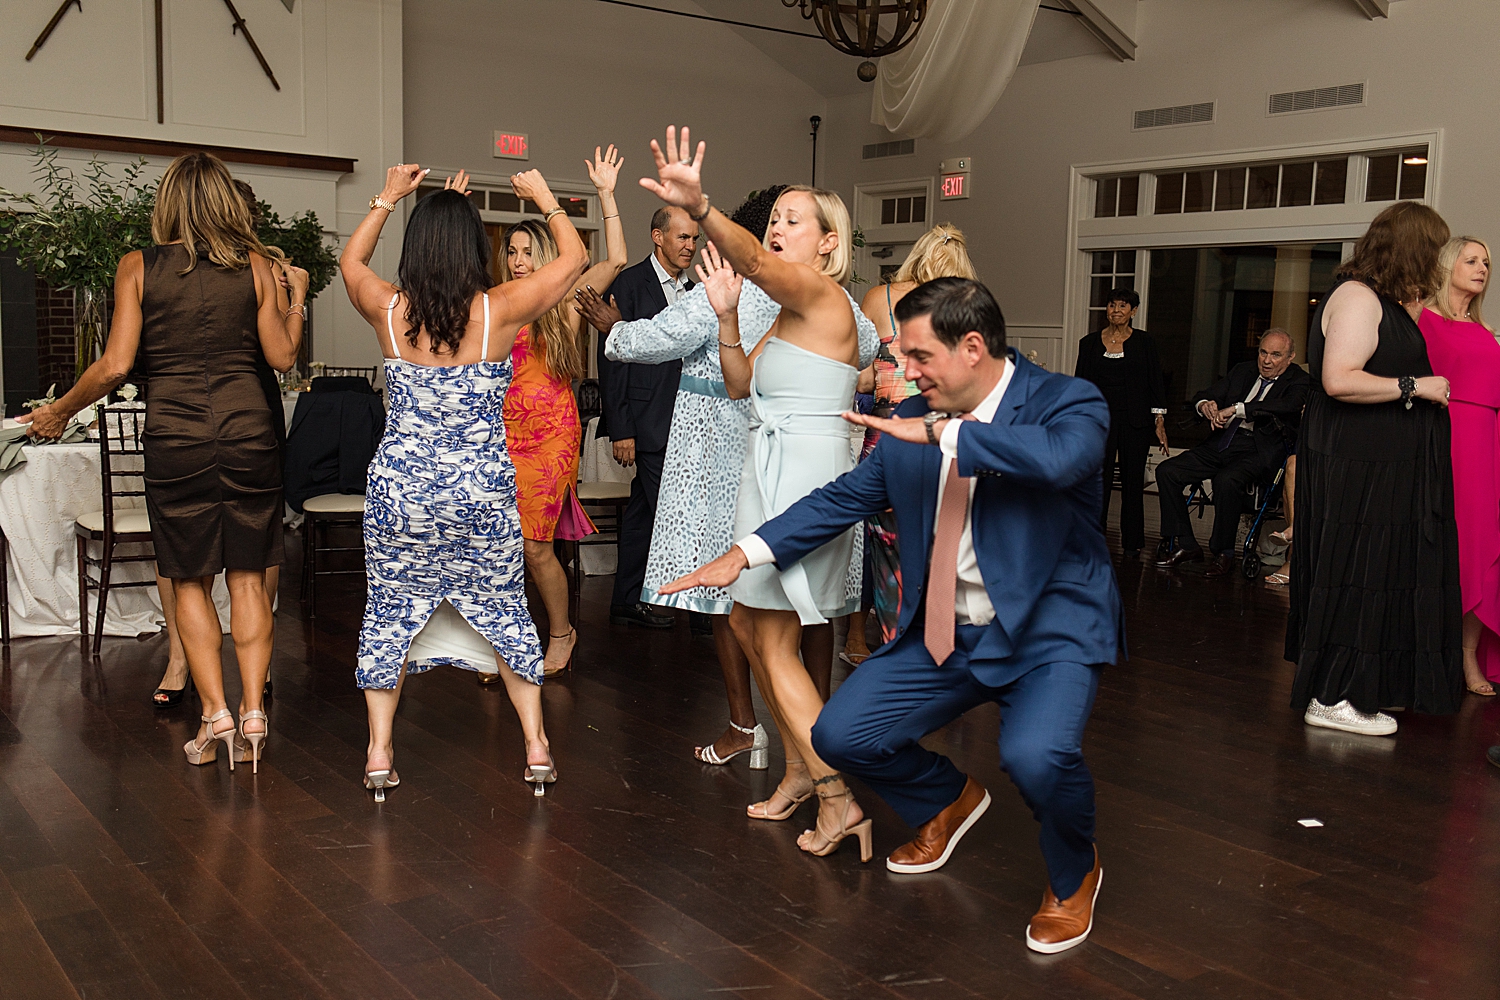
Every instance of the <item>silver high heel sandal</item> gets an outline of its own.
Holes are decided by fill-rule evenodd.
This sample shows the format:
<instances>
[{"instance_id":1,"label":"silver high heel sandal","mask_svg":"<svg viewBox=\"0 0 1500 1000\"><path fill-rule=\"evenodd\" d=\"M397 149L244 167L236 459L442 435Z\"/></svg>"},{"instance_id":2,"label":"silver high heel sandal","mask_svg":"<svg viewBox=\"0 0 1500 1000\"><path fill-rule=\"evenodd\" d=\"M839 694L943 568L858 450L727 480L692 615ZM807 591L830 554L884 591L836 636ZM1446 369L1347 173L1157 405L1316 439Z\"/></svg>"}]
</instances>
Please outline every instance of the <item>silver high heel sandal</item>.
<instances>
[{"instance_id":1,"label":"silver high heel sandal","mask_svg":"<svg viewBox=\"0 0 1500 1000\"><path fill-rule=\"evenodd\" d=\"M366 772L364 778L364 787L375 792L374 800L378 803L384 803L386 789L393 789L399 787L400 781L392 766L385 769Z\"/></svg>"},{"instance_id":2,"label":"silver high heel sandal","mask_svg":"<svg viewBox=\"0 0 1500 1000\"><path fill-rule=\"evenodd\" d=\"M252 763L252 774L258 774L258 763L261 751L261 746L268 732L268 718L265 712L260 710L249 710L241 716L239 724L240 738L248 745L248 749L240 750L239 762L243 762L248 757ZM245 732L244 727L245 721L260 720L264 728L258 733Z\"/></svg>"},{"instance_id":3,"label":"silver high heel sandal","mask_svg":"<svg viewBox=\"0 0 1500 1000\"><path fill-rule=\"evenodd\" d=\"M556 779L555 767L550 763L546 765L528 765L523 780L534 785L534 797L545 797L545 784L555 783Z\"/></svg>"},{"instance_id":4,"label":"silver high heel sandal","mask_svg":"<svg viewBox=\"0 0 1500 1000\"><path fill-rule=\"evenodd\" d=\"M183 748L189 763L196 765L210 764L217 760L217 742L222 739L229 751L230 769L233 770L237 748L234 741L238 731L234 724L226 731L220 732L215 730L213 723L227 717L233 719L232 713L226 708L211 716L200 716L201 721L208 724L208 733L201 746L196 736L185 744Z\"/></svg>"},{"instance_id":5,"label":"silver high heel sandal","mask_svg":"<svg viewBox=\"0 0 1500 1000\"><path fill-rule=\"evenodd\" d=\"M750 753L749 768L753 770L766 770L769 766L769 743L768 736L762 725L758 724L751 729L739 726L731 721L728 725L736 731L754 738L751 746L734 752L722 758L717 754L714 743L694 749L694 757L701 762L713 765L724 765L743 753Z\"/></svg>"}]
</instances>

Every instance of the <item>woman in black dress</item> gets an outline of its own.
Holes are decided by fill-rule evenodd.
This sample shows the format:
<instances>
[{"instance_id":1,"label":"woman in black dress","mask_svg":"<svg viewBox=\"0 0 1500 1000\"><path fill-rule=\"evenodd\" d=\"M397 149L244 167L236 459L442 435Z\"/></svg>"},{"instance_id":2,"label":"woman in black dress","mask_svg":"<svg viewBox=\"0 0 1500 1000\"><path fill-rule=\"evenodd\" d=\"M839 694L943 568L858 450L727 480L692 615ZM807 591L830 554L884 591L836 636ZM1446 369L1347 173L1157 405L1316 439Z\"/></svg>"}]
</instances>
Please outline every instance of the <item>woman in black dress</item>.
<instances>
[{"instance_id":1,"label":"woman in black dress","mask_svg":"<svg viewBox=\"0 0 1500 1000\"><path fill-rule=\"evenodd\" d=\"M123 382L140 354L147 380L145 429L143 433L145 494L159 572L173 583L179 631L202 706L204 726L183 748L191 764L211 763L222 740L232 762L257 759L268 728L261 702L271 653L271 600L265 588L265 569L282 563L282 476L275 424L284 418L272 410L255 369L259 355L280 371L291 368L300 345L308 274L289 266L290 304L270 265L271 256L252 231L250 213L222 162L207 153L192 153L171 163L158 186L151 227L156 246L124 256L117 271L114 315L105 351L63 398L30 414L34 435L56 438L73 415ZM225 702L221 662L222 629L210 595L213 577L224 571L231 599L231 626L243 686L238 723Z\"/></svg>"},{"instance_id":2,"label":"woman in black dress","mask_svg":"<svg viewBox=\"0 0 1500 1000\"><path fill-rule=\"evenodd\" d=\"M1397 722L1381 708L1406 708L1429 713L1455 712L1463 693L1461 607L1446 379L1433 374L1415 312L1436 287L1438 252L1449 237L1448 227L1432 208L1402 201L1378 215L1337 274L1341 281L1317 309L1309 325L1308 360L1316 385L1300 428L1295 531L1299 553L1293 570L1286 657L1297 664L1292 701L1309 725L1369 735L1394 734Z\"/></svg>"},{"instance_id":3,"label":"woman in black dress","mask_svg":"<svg viewBox=\"0 0 1500 1000\"><path fill-rule=\"evenodd\" d=\"M1116 465L1120 468L1122 484L1121 541L1126 558L1137 558L1144 544L1144 472L1153 437L1166 455L1168 443L1164 420L1167 410L1164 382L1154 341L1146 331L1132 328L1131 321L1139 304L1139 295L1132 289L1118 288L1110 292L1107 311L1108 326L1081 339L1074 375L1091 381L1101 390L1111 409L1111 426L1105 449L1101 522L1106 528Z\"/></svg>"}]
</instances>

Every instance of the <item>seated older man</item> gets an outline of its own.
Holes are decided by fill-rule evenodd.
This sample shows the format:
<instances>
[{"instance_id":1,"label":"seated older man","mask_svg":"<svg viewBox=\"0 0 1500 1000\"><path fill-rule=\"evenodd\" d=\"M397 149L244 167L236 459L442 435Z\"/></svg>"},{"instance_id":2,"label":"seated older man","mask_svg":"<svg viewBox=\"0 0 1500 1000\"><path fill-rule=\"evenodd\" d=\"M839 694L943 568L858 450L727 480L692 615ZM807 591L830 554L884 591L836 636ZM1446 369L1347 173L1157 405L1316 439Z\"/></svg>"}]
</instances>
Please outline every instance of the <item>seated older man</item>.
<instances>
[{"instance_id":1,"label":"seated older man","mask_svg":"<svg viewBox=\"0 0 1500 1000\"><path fill-rule=\"evenodd\" d=\"M1192 401L1197 414L1211 423L1213 431L1202 444L1159 465L1156 472L1164 543L1156 565L1165 569L1205 557L1191 529L1184 489L1194 484L1211 479L1215 516L1210 545L1213 558L1206 574L1213 578L1233 573L1235 543L1248 487L1273 477L1284 461L1312 387L1311 376L1292 364L1295 352L1291 338L1283 329L1271 329L1261 337L1257 362L1243 362Z\"/></svg>"}]
</instances>

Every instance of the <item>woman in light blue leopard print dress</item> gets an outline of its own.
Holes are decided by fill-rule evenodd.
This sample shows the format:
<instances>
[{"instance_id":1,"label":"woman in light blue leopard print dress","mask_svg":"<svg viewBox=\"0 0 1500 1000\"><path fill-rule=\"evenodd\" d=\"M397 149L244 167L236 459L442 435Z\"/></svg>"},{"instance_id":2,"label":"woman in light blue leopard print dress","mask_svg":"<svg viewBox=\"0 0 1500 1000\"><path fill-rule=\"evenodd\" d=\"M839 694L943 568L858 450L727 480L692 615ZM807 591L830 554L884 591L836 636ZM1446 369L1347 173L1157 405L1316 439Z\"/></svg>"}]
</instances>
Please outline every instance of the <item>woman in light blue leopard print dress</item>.
<instances>
[{"instance_id":1,"label":"woman in light blue leopard print dress","mask_svg":"<svg viewBox=\"0 0 1500 1000\"><path fill-rule=\"evenodd\" d=\"M340 267L352 302L380 334L390 408L383 439L369 468L364 521L368 597L359 643L356 681L365 692L371 732L364 783L384 802L385 790L398 785L391 729L406 676L443 664L502 674L526 738L526 772L538 796L556 775L541 712L542 654L524 594L524 552L516 495L515 472L507 451L502 407L512 374L510 352L519 330L562 300L588 261L581 240L536 170L513 176L514 193L543 209L560 256L526 277L490 288L490 245L478 212L464 194L464 174L416 205L406 227L397 288L367 267L387 215L427 174L413 164L390 169L384 190L344 251Z\"/></svg>"}]
</instances>

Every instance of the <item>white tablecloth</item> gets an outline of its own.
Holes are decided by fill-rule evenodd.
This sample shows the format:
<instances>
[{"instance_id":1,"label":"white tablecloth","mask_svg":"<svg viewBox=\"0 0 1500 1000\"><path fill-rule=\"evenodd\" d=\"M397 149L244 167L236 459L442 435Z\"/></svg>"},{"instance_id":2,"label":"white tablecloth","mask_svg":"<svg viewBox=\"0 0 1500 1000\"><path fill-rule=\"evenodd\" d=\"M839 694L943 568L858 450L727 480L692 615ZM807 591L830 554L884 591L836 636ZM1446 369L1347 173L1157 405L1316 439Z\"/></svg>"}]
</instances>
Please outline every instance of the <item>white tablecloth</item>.
<instances>
[{"instance_id":1,"label":"white tablecloth","mask_svg":"<svg viewBox=\"0 0 1500 1000\"><path fill-rule=\"evenodd\" d=\"M592 417L585 429L579 476L580 482L631 482L635 474L635 467L625 468L614 461L611 439L596 436L600 417ZM614 544L582 545L580 553L584 574L590 576L614 574L617 567L617 550Z\"/></svg>"},{"instance_id":2,"label":"white tablecloth","mask_svg":"<svg viewBox=\"0 0 1500 1000\"><path fill-rule=\"evenodd\" d=\"M97 442L35 446L27 449L28 461L0 477L0 528L8 539L11 625L14 637L79 633L78 582L74 522L80 514L102 508L100 450ZM106 611L105 633L116 637L159 631L163 623L156 587L111 589ZM115 564L111 581L150 579L153 574L153 563ZM221 577L215 584L214 597L226 632L228 624L228 594ZM96 611L97 592L90 598L91 610ZM121 546L117 552L128 555L133 547ZM95 542L90 552L97 556L99 547Z\"/></svg>"}]
</instances>

